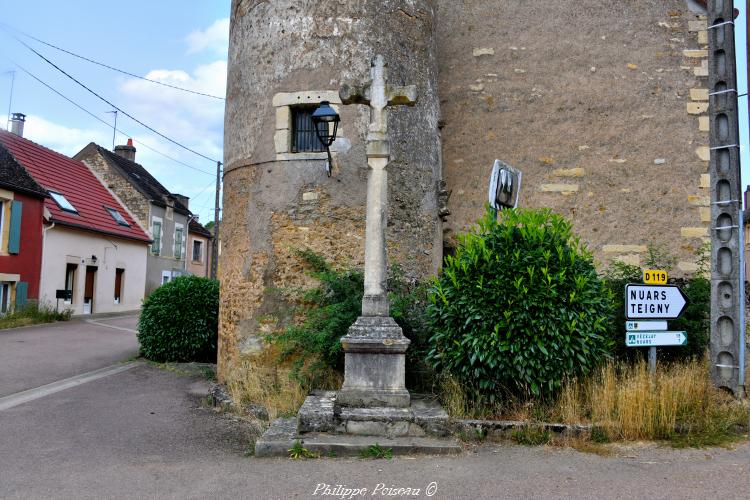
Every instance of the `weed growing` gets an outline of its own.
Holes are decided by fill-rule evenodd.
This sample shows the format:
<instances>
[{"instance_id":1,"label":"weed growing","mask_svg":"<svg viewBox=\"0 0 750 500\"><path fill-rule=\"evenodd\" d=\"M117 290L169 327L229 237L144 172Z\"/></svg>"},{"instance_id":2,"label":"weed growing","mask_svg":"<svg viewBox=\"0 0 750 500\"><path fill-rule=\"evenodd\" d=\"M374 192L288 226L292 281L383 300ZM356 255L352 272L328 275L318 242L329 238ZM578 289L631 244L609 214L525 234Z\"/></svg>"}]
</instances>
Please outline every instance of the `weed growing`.
<instances>
[{"instance_id":1,"label":"weed growing","mask_svg":"<svg viewBox=\"0 0 750 500\"><path fill-rule=\"evenodd\" d=\"M385 448L381 447L378 443L376 443L365 449L360 452L360 458L367 459L391 459L393 455L391 448Z\"/></svg>"},{"instance_id":2,"label":"weed growing","mask_svg":"<svg viewBox=\"0 0 750 500\"><path fill-rule=\"evenodd\" d=\"M18 311L13 312L0 317L0 329L14 328L18 327L62 321L67 321L71 318L73 310L68 309L58 312L52 307L46 304L34 305L30 304Z\"/></svg>"}]
</instances>

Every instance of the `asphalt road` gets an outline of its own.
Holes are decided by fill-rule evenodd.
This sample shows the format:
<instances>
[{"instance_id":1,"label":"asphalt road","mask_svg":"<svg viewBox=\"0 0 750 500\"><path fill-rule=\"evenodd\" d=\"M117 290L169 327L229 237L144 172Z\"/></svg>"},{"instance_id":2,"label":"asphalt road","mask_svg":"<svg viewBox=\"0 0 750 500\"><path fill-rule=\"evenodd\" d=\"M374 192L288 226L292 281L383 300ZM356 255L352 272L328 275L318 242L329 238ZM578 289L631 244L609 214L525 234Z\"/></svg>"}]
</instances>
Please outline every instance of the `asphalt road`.
<instances>
[{"instance_id":1,"label":"asphalt road","mask_svg":"<svg viewBox=\"0 0 750 500\"><path fill-rule=\"evenodd\" d=\"M326 458L296 461L285 459L258 459L247 455L254 431L250 425L200 404L207 387L207 381L161 369L142 362L127 370L0 410L0 499L74 499L143 498L206 499L341 498L343 491L335 488L368 489L355 497L351 491L343 498L408 497L449 499L476 498L747 498L750 490L750 443L731 449L674 450L649 444L615 449L609 458L558 447L526 447L509 444L487 444L467 447L465 454L454 457L397 457L392 460L336 459ZM404 488L401 495L385 495L387 488ZM408 496L406 488L419 489L419 495ZM2 377L19 375L3 368ZM40 365L36 362L25 367L31 372ZM77 361L90 368L88 361Z\"/></svg>"},{"instance_id":2,"label":"asphalt road","mask_svg":"<svg viewBox=\"0 0 750 500\"><path fill-rule=\"evenodd\" d=\"M32 326L0 331L0 397L4 396L112 365L134 357L138 354L138 342L136 336L137 315L95 319L95 323L80 319L45 325Z\"/></svg>"}]
</instances>

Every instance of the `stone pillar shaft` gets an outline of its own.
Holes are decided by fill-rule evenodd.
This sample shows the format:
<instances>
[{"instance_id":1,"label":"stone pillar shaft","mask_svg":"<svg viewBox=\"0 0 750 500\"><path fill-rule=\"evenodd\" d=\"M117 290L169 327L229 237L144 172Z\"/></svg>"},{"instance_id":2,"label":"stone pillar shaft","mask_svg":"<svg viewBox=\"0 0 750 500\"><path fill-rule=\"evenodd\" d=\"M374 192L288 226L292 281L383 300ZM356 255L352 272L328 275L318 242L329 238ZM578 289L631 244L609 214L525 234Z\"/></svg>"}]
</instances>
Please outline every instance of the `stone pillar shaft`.
<instances>
[{"instance_id":1,"label":"stone pillar shaft","mask_svg":"<svg viewBox=\"0 0 750 500\"><path fill-rule=\"evenodd\" d=\"M385 243L385 233L387 225L387 166L389 159L385 157L368 157L367 213L366 218L364 290L362 309L362 316L389 316L389 307L386 282L387 278L387 261Z\"/></svg>"}]
</instances>

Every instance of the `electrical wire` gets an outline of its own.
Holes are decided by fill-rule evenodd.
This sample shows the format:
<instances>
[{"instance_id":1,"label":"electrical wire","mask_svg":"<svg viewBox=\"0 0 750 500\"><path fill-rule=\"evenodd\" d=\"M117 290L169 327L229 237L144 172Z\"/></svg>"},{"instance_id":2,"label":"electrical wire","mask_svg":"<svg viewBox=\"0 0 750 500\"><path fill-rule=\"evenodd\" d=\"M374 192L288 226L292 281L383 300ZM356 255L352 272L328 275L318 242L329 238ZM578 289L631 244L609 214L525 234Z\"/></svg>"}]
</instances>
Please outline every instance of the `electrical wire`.
<instances>
[{"instance_id":1,"label":"electrical wire","mask_svg":"<svg viewBox=\"0 0 750 500\"><path fill-rule=\"evenodd\" d=\"M76 107L108 127L113 129L117 132L127 137L132 137L132 135L128 134L120 129L115 128L114 126L103 119L66 96L50 85L45 82L16 62L12 61L15 65L25 73L44 86ZM134 140L134 142L166 158L193 170L209 175L213 177L215 174L190 165L160 151L139 140Z\"/></svg>"},{"instance_id":2,"label":"electrical wire","mask_svg":"<svg viewBox=\"0 0 750 500\"><path fill-rule=\"evenodd\" d=\"M4 27L16 32L37 42L52 48L88 62L126 75L135 78L159 85L171 88L177 90L194 94L220 100L226 100L223 97L201 92L188 89L174 85L144 77L112 66L89 58L78 54L40 39L32 35L12 27L4 23L0 23Z\"/></svg>"},{"instance_id":3,"label":"electrical wire","mask_svg":"<svg viewBox=\"0 0 750 500\"><path fill-rule=\"evenodd\" d=\"M16 37L16 40L43 60L52 66L64 75L95 96L134 121L159 136L183 149L212 162L220 163L220 161L207 156L173 139L160 132L136 118L97 93L61 68L53 62L23 41Z\"/></svg>"}]
</instances>

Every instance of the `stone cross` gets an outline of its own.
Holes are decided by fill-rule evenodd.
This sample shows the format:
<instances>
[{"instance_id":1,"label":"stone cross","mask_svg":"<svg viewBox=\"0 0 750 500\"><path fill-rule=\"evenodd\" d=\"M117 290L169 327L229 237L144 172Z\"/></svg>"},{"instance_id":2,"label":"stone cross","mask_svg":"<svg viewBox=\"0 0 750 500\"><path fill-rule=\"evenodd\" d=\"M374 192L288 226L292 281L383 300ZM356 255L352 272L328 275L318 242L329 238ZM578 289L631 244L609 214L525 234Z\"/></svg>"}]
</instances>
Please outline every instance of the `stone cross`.
<instances>
[{"instance_id":1,"label":"stone cross","mask_svg":"<svg viewBox=\"0 0 750 500\"><path fill-rule=\"evenodd\" d=\"M401 329L390 316L386 285L387 275L385 232L387 225L387 167L390 161L390 149L387 124L388 106L416 104L416 86L398 87L387 84L387 67L382 56L377 55L372 62L370 83L362 86L343 86L340 91L342 104L368 104L371 110L371 121L368 128L366 151L368 166L365 250L365 275L362 314L350 328L348 333L341 341L345 356L345 378L341 390L337 393L336 404L353 407L409 407L411 397L405 386L405 354L410 342L403 334Z\"/></svg>"},{"instance_id":2,"label":"stone cross","mask_svg":"<svg viewBox=\"0 0 750 500\"><path fill-rule=\"evenodd\" d=\"M387 167L390 161L390 145L388 137L387 106L400 105L414 106L417 99L417 91L414 85L402 87L387 84L387 67L381 54L373 59L371 67L371 83L360 86L341 86L340 95L343 104L368 104L371 110L371 122L368 128L366 152L369 170L368 174L365 251L365 291L363 301L363 316L389 316L389 308L386 285L387 271L385 240L388 207L387 198Z\"/></svg>"}]
</instances>

